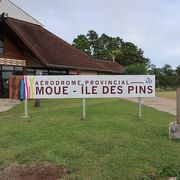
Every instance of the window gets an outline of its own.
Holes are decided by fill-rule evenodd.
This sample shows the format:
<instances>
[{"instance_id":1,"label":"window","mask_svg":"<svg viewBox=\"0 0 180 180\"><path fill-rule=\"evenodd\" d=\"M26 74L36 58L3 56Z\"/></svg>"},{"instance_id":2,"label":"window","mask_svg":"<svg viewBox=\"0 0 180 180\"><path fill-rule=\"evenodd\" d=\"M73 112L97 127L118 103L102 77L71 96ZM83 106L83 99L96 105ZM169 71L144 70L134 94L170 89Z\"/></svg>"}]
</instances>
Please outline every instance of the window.
<instances>
[{"instance_id":1,"label":"window","mask_svg":"<svg viewBox=\"0 0 180 180\"><path fill-rule=\"evenodd\" d=\"M35 69L33 68L28 68L27 71L27 75L35 75Z\"/></svg>"},{"instance_id":2,"label":"window","mask_svg":"<svg viewBox=\"0 0 180 180\"><path fill-rule=\"evenodd\" d=\"M14 66L2 66L2 70L11 71L15 70L14 69Z\"/></svg>"},{"instance_id":3,"label":"window","mask_svg":"<svg viewBox=\"0 0 180 180\"><path fill-rule=\"evenodd\" d=\"M60 75L59 70L49 70L49 75L59 75L59 73Z\"/></svg>"},{"instance_id":4,"label":"window","mask_svg":"<svg viewBox=\"0 0 180 180\"><path fill-rule=\"evenodd\" d=\"M62 75L68 75L69 74L67 70L61 70L60 73Z\"/></svg>"},{"instance_id":5,"label":"window","mask_svg":"<svg viewBox=\"0 0 180 180\"><path fill-rule=\"evenodd\" d=\"M44 69L42 71L43 76L44 75L48 75L48 70Z\"/></svg>"},{"instance_id":6,"label":"window","mask_svg":"<svg viewBox=\"0 0 180 180\"><path fill-rule=\"evenodd\" d=\"M0 36L0 55L4 54L4 40L2 36Z\"/></svg>"},{"instance_id":7,"label":"window","mask_svg":"<svg viewBox=\"0 0 180 180\"><path fill-rule=\"evenodd\" d=\"M14 75L23 75L23 67L15 67Z\"/></svg>"},{"instance_id":8,"label":"window","mask_svg":"<svg viewBox=\"0 0 180 180\"><path fill-rule=\"evenodd\" d=\"M46 69L40 69L28 68L27 71L27 75L36 75L36 73L39 69L40 70L42 71L42 75L68 75L69 73L69 71L68 70L64 70L63 68L63 70L59 69L48 69L50 70Z\"/></svg>"}]
</instances>

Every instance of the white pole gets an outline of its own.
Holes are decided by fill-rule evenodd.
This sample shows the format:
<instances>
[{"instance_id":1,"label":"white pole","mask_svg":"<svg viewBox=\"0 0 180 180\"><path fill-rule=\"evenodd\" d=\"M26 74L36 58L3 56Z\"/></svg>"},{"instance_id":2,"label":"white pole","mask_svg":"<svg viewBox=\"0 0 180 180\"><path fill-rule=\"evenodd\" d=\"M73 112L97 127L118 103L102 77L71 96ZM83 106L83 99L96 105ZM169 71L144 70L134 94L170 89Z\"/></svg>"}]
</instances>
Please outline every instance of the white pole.
<instances>
[{"instance_id":1,"label":"white pole","mask_svg":"<svg viewBox=\"0 0 180 180\"><path fill-rule=\"evenodd\" d=\"M86 118L86 100L87 99L83 98L83 118L81 119L85 120Z\"/></svg>"},{"instance_id":2,"label":"white pole","mask_svg":"<svg viewBox=\"0 0 180 180\"><path fill-rule=\"evenodd\" d=\"M28 100L26 98L24 101L24 118L28 118L29 117L28 114Z\"/></svg>"},{"instance_id":3,"label":"white pole","mask_svg":"<svg viewBox=\"0 0 180 180\"><path fill-rule=\"evenodd\" d=\"M140 97L138 97L138 116L140 120L142 117L142 98Z\"/></svg>"},{"instance_id":4,"label":"white pole","mask_svg":"<svg viewBox=\"0 0 180 180\"><path fill-rule=\"evenodd\" d=\"M113 53L113 62L115 62L115 55Z\"/></svg>"}]
</instances>

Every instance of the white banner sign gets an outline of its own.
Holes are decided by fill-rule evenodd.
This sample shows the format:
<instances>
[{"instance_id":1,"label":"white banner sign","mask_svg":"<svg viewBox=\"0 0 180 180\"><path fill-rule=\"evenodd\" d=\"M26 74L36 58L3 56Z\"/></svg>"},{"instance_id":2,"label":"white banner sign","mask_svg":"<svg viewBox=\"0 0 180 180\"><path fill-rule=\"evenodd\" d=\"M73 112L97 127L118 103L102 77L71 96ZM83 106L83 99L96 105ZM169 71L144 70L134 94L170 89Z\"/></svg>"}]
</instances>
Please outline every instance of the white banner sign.
<instances>
[{"instance_id":1,"label":"white banner sign","mask_svg":"<svg viewBox=\"0 0 180 180\"><path fill-rule=\"evenodd\" d=\"M122 97L155 97L155 76L153 75L94 75L67 75L65 76L24 76L25 88L25 95L26 99L36 99L59 98L110 98L117 97L115 98Z\"/></svg>"}]
</instances>

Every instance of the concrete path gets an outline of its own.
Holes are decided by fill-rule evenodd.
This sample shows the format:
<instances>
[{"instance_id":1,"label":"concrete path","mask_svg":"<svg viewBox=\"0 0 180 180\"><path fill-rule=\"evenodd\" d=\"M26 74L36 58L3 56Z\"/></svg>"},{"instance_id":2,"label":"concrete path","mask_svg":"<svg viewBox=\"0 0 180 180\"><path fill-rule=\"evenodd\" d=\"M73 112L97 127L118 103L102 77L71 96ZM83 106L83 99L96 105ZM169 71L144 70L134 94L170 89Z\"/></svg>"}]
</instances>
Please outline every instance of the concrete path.
<instances>
[{"instance_id":1,"label":"concrete path","mask_svg":"<svg viewBox=\"0 0 180 180\"><path fill-rule=\"evenodd\" d=\"M20 103L20 101L19 100L5 99L0 99L0 112L6 111L10 109L16 105Z\"/></svg>"},{"instance_id":2,"label":"concrete path","mask_svg":"<svg viewBox=\"0 0 180 180\"><path fill-rule=\"evenodd\" d=\"M150 107L154 108L160 111L167 112L171 114L176 115L176 100L172 99L163 98L159 97L154 97L156 98L142 98L142 104L143 104ZM138 99L136 98L126 98L127 100L135 102L138 102Z\"/></svg>"}]
</instances>

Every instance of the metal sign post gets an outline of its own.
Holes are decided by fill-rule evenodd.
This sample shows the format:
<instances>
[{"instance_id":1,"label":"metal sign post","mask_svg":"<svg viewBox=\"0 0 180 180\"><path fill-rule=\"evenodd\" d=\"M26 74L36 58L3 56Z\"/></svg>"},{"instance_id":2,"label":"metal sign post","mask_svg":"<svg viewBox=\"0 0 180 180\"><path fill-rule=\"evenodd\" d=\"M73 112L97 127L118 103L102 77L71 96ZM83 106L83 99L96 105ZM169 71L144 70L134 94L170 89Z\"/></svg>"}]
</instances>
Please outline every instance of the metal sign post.
<instances>
[{"instance_id":1,"label":"metal sign post","mask_svg":"<svg viewBox=\"0 0 180 180\"><path fill-rule=\"evenodd\" d=\"M142 98L140 97L138 97L138 116L140 120L142 117Z\"/></svg>"},{"instance_id":2,"label":"metal sign post","mask_svg":"<svg viewBox=\"0 0 180 180\"><path fill-rule=\"evenodd\" d=\"M28 100L26 98L24 101L24 117L22 118L28 118L29 117L28 114Z\"/></svg>"},{"instance_id":3,"label":"metal sign post","mask_svg":"<svg viewBox=\"0 0 180 180\"><path fill-rule=\"evenodd\" d=\"M86 100L87 99L83 98L83 116L82 120L86 120Z\"/></svg>"}]
</instances>

